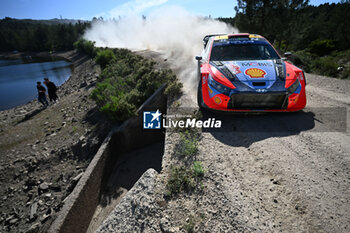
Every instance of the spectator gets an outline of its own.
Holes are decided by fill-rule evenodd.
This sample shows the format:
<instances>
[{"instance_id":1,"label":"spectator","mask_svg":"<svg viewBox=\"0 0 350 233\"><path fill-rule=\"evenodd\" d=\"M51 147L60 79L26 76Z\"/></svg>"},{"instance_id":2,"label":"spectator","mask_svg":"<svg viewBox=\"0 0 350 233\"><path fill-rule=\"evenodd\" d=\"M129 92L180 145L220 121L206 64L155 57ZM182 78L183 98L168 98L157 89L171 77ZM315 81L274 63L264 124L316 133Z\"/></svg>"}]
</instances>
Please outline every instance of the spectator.
<instances>
[{"instance_id":1,"label":"spectator","mask_svg":"<svg viewBox=\"0 0 350 233\"><path fill-rule=\"evenodd\" d=\"M38 101L43 104L44 107L47 107L49 105L47 100L46 97L46 88L45 90L44 86L41 85L41 82L37 82L38 97Z\"/></svg>"},{"instance_id":2,"label":"spectator","mask_svg":"<svg viewBox=\"0 0 350 233\"><path fill-rule=\"evenodd\" d=\"M44 84L47 86L49 98L51 103L53 100L55 103L58 98L57 94L56 93L57 89L56 85L47 78L44 78Z\"/></svg>"}]
</instances>

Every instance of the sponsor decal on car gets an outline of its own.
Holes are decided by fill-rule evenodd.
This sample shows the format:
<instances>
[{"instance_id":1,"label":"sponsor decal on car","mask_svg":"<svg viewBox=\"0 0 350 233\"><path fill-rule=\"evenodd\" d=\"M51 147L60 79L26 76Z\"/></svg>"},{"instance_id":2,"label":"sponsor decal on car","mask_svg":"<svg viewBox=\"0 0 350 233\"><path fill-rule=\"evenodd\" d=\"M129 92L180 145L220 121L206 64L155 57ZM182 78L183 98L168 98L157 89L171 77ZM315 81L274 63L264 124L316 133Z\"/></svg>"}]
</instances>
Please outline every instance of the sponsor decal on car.
<instances>
[{"instance_id":1,"label":"sponsor decal on car","mask_svg":"<svg viewBox=\"0 0 350 233\"><path fill-rule=\"evenodd\" d=\"M206 84L207 80L207 77L206 76L202 76L202 83L203 85Z\"/></svg>"},{"instance_id":2,"label":"sponsor decal on car","mask_svg":"<svg viewBox=\"0 0 350 233\"><path fill-rule=\"evenodd\" d=\"M300 72L298 77L299 77L300 82L301 81L304 80L302 73Z\"/></svg>"},{"instance_id":3,"label":"sponsor decal on car","mask_svg":"<svg viewBox=\"0 0 350 233\"><path fill-rule=\"evenodd\" d=\"M251 77L252 78L264 78L266 74L267 73L263 70L258 68L250 68L246 70L245 73L247 75Z\"/></svg>"},{"instance_id":4,"label":"sponsor decal on car","mask_svg":"<svg viewBox=\"0 0 350 233\"><path fill-rule=\"evenodd\" d=\"M231 72L231 73L237 75L235 74L240 74L241 72L240 67L234 64L229 65L227 66L228 68Z\"/></svg>"},{"instance_id":5,"label":"sponsor decal on car","mask_svg":"<svg viewBox=\"0 0 350 233\"><path fill-rule=\"evenodd\" d=\"M220 97L216 96L215 98L214 96L214 102L219 105L223 102L222 101Z\"/></svg>"},{"instance_id":6,"label":"sponsor decal on car","mask_svg":"<svg viewBox=\"0 0 350 233\"><path fill-rule=\"evenodd\" d=\"M269 67L273 66L271 63L267 62L242 62L241 65L244 66L262 66Z\"/></svg>"}]
</instances>

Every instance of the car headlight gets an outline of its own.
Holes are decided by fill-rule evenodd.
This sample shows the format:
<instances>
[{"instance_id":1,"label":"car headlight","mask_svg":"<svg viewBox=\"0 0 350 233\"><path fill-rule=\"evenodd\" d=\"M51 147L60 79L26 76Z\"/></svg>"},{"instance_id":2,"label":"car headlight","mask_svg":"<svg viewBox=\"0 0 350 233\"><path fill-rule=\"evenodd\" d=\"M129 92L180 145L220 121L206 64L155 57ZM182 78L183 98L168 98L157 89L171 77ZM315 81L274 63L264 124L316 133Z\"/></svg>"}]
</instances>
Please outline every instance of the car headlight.
<instances>
[{"instance_id":1,"label":"car headlight","mask_svg":"<svg viewBox=\"0 0 350 233\"><path fill-rule=\"evenodd\" d=\"M285 79L285 69L283 63L281 59L277 59L279 60L274 60L276 72L277 74L282 80Z\"/></svg>"},{"instance_id":2,"label":"car headlight","mask_svg":"<svg viewBox=\"0 0 350 233\"><path fill-rule=\"evenodd\" d=\"M294 83L287 88L289 93L291 94L295 92L299 86L300 84L299 79L296 79Z\"/></svg>"},{"instance_id":3,"label":"car headlight","mask_svg":"<svg viewBox=\"0 0 350 233\"><path fill-rule=\"evenodd\" d=\"M210 86L211 86L219 92L228 96L230 93L231 89L220 83L214 80L212 76L209 74L208 82Z\"/></svg>"}]
</instances>

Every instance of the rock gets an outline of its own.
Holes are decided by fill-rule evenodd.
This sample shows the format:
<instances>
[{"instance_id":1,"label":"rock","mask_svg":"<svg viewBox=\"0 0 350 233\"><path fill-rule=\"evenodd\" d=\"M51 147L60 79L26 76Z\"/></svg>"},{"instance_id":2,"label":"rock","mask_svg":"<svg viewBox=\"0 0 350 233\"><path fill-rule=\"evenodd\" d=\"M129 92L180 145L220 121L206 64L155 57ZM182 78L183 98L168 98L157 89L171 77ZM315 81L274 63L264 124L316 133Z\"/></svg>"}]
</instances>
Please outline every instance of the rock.
<instances>
[{"instance_id":1,"label":"rock","mask_svg":"<svg viewBox=\"0 0 350 233\"><path fill-rule=\"evenodd\" d=\"M136 183L130 191L125 195L121 201L110 214L106 219L102 225L97 229L96 233L118 232L118 229L123 229L123 232L134 232L135 229L141 229L145 226L143 221L154 209L159 207L154 205L154 201L152 197L151 197L154 192L154 188L157 174L159 174L153 169L148 169ZM166 220L163 220L163 227L167 227Z\"/></svg>"},{"instance_id":2,"label":"rock","mask_svg":"<svg viewBox=\"0 0 350 233\"><path fill-rule=\"evenodd\" d=\"M40 220L42 224L43 223L45 222L52 216L50 215L44 214L41 218Z\"/></svg>"},{"instance_id":3,"label":"rock","mask_svg":"<svg viewBox=\"0 0 350 233\"><path fill-rule=\"evenodd\" d=\"M15 215L11 215L5 219L5 223L9 224L11 220L15 218Z\"/></svg>"},{"instance_id":4,"label":"rock","mask_svg":"<svg viewBox=\"0 0 350 233\"><path fill-rule=\"evenodd\" d=\"M48 193L44 194L44 196L46 199L50 199L52 196L52 194L51 193Z\"/></svg>"},{"instance_id":5,"label":"rock","mask_svg":"<svg viewBox=\"0 0 350 233\"><path fill-rule=\"evenodd\" d=\"M84 172L81 172L81 173L77 175L77 176L72 179L70 184L67 188L67 192L69 192L73 191L73 190L78 182L82 176L83 176Z\"/></svg>"},{"instance_id":6,"label":"rock","mask_svg":"<svg viewBox=\"0 0 350 233\"><path fill-rule=\"evenodd\" d=\"M45 182L41 184L40 183L39 188L40 190L45 191L49 189L49 185Z\"/></svg>"},{"instance_id":7,"label":"rock","mask_svg":"<svg viewBox=\"0 0 350 233\"><path fill-rule=\"evenodd\" d=\"M17 223L19 220L18 218L14 218L9 221L9 225L13 225Z\"/></svg>"},{"instance_id":8,"label":"rock","mask_svg":"<svg viewBox=\"0 0 350 233\"><path fill-rule=\"evenodd\" d=\"M15 191L16 190L12 187L9 187L7 190L8 193L11 193Z\"/></svg>"},{"instance_id":9,"label":"rock","mask_svg":"<svg viewBox=\"0 0 350 233\"><path fill-rule=\"evenodd\" d=\"M81 136L79 139L80 142L85 142L86 140L85 136Z\"/></svg>"},{"instance_id":10,"label":"rock","mask_svg":"<svg viewBox=\"0 0 350 233\"><path fill-rule=\"evenodd\" d=\"M73 117L71 120L72 123L77 122L79 121L77 119Z\"/></svg>"},{"instance_id":11,"label":"rock","mask_svg":"<svg viewBox=\"0 0 350 233\"><path fill-rule=\"evenodd\" d=\"M80 84L80 88L86 87L88 85L86 81L84 81L84 82Z\"/></svg>"},{"instance_id":12,"label":"rock","mask_svg":"<svg viewBox=\"0 0 350 233\"><path fill-rule=\"evenodd\" d=\"M170 225L169 220L165 217L164 217L160 220L160 224L159 225L162 231L162 232L167 233L165 232L170 232Z\"/></svg>"},{"instance_id":13,"label":"rock","mask_svg":"<svg viewBox=\"0 0 350 233\"><path fill-rule=\"evenodd\" d=\"M75 176L72 180L72 181L77 182L79 181L82 176L83 176L84 172L79 173L76 177Z\"/></svg>"},{"instance_id":14,"label":"rock","mask_svg":"<svg viewBox=\"0 0 350 233\"><path fill-rule=\"evenodd\" d=\"M37 213L38 203L36 202L31 205L30 216L30 220L31 220L37 217Z\"/></svg>"}]
</instances>

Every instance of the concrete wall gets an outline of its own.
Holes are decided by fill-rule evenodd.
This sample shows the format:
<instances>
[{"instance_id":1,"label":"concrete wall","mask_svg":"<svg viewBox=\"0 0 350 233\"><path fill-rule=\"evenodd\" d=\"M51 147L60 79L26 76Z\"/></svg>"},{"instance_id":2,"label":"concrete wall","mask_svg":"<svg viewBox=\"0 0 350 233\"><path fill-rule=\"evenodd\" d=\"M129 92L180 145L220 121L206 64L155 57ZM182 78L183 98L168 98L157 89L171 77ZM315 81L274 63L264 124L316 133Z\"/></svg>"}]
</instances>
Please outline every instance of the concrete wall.
<instances>
[{"instance_id":1,"label":"concrete wall","mask_svg":"<svg viewBox=\"0 0 350 233\"><path fill-rule=\"evenodd\" d=\"M85 233L89 225L91 219L99 202L101 192L109 177L113 167L118 158L118 154L131 150L144 147L145 146L160 141L165 136L161 130L155 131L143 130L143 111L151 108L154 110L158 109L164 114L166 110L166 99L163 93L166 85L163 85L139 108L137 116L126 121L118 128L111 131L105 140L89 165L84 174L73 191L66 200L62 209L58 214L56 219L50 227L49 232L72 233Z\"/></svg>"}]
</instances>

